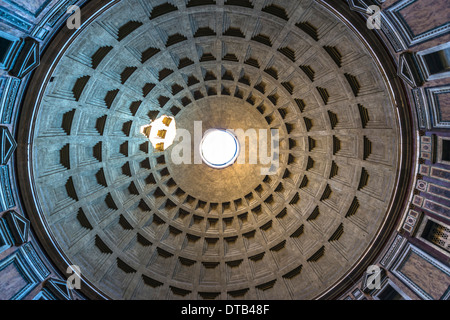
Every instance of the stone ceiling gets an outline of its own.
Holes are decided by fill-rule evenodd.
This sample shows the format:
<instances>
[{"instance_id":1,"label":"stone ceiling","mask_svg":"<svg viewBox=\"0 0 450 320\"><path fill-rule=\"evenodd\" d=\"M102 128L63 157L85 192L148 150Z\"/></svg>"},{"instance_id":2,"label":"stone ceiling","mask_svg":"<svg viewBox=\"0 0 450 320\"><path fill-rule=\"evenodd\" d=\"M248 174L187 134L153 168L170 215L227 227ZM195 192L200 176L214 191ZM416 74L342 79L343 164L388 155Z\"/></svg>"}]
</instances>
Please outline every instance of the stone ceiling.
<instances>
[{"instance_id":1,"label":"stone ceiling","mask_svg":"<svg viewBox=\"0 0 450 320\"><path fill-rule=\"evenodd\" d=\"M83 277L112 299L236 298L241 299L311 299L317 297L346 275L370 247L387 216L397 182L400 134L395 110L380 70L367 49L347 26L312 0L240 1L185 0L169 1L125 0L115 5L83 30L57 63L36 115L31 167L40 211L53 237L72 264L80 266ZM171 155L172 148L157 154L139 128L164 114L175 116L178 127L192 131L194 121L203 121L203 132L212 127L270 129L280 129L280 166L274 175L260 175L261 165L238 164L219 171L204 165L174 165Z\"/></svg>"}]
</instances>

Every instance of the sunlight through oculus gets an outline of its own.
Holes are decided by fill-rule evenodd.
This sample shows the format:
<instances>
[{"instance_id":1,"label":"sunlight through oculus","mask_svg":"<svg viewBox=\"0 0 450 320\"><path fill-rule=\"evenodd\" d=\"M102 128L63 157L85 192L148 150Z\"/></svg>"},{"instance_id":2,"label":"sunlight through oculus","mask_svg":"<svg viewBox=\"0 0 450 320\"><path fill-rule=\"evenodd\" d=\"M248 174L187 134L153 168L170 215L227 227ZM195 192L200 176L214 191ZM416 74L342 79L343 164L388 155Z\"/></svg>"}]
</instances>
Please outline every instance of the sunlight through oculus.
<instances>
[{"instance_id":1,"label":"sunlight through oculus","mask_svg":"<svg viewBox=\"0 0 450 320\"><path fill-rule=\"evenodd\" d=\"M225 168L232 165L236 160L239 154L240 150L238 139L232 132L221 129L211 129L206 131L200 145L200 151L203 161L209 166L218 169Z\"/></svg>"}]
</instances>

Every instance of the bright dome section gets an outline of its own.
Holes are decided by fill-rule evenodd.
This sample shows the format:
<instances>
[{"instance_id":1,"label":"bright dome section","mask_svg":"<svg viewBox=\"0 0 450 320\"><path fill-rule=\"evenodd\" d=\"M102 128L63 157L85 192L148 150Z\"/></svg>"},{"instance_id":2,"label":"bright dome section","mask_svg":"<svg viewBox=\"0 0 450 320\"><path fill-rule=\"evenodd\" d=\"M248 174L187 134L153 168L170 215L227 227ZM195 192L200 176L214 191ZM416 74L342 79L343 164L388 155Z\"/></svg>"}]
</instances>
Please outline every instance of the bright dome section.
<instances>
[{"instance_id":1,"label":"bright dome section","mask_svg":"<svg viewBox=\"0 0 450 320\"><path fill-rule=\"evenodd\" d=\"M239 154L240 148L237 137L232 133L230 131L218 129L211 129L206 131L200 145L201 156L204 162L211 167L219 169L225 168L233 164L236 160Z\"/></svg>"},{"instance_id":2,"label":"bright dome section","mask_svg":"<svg viewBox=\"0 0 450 320\"><path fill-rule=\"evenodd\" d=\"M154 121L149 125L142 128L142 133L148 137L153 146L155 150L160 152L164 151L172 145L175 139L176 135L176 126L175 119L172 117L164 115Z\"/></svg>"}]
</instances>

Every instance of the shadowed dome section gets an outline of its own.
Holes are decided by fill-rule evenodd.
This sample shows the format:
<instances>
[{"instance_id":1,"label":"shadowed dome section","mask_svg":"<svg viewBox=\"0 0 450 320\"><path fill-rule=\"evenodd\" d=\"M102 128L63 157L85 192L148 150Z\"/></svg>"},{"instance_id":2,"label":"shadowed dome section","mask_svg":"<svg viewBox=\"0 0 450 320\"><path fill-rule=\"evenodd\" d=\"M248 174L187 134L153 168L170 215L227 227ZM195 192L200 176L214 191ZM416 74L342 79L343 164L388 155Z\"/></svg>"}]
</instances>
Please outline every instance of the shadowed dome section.
<instances>
[{"instance_id":1,"label":"shadowed dome section","mask_svg":"<svg viewBox=\"0 0 450 320\"><path fill-rule=\"evenodd\" d=\"M348 26L312 0L242 1L148 1L126 0L118 3L81 31L57 62L36 114L31 166L38 208L51 236L71 263L80 266L83 277L107 296L116 299L312 299L323 293L343 278L370 248L387 216L397 183L400 134L395 110L382 72L369 51ZM279 163L275 170L260 174L269 167L260 161L253 165L236 163L220 170L201 164L174 164L172 153L177 144L155 153L141 128L164 115L173 116L178 127L194 135L195 121L202 121L201 134L213 128L272 131L279 130ZM247 143L240 151L249 159L253 146ZM199 147L192 139L192 150Z\"/></svg>"}]
</instances>

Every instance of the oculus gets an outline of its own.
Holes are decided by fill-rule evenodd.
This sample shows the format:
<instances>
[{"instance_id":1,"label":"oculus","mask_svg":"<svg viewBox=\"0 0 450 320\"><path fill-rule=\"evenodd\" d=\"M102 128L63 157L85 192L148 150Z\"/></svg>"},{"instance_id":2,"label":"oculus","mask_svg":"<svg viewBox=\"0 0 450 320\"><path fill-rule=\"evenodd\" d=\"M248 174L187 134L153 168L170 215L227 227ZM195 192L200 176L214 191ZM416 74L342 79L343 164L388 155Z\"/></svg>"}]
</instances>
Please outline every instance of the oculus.
<instances>
[{"instance_id":1,"label":"oculus","mask_svg":"<svg viewBox=\"0 0 450 320\"><path fill-rule=\"evenodd\" d=\"M204 163L213 168L222 169L234 164L240 152L240 146L237 137L230 131L223 129L210 129L206 131L200 144L200 154Z\"/></svg>"}]
</instances>

